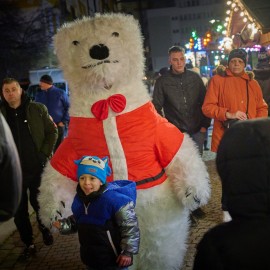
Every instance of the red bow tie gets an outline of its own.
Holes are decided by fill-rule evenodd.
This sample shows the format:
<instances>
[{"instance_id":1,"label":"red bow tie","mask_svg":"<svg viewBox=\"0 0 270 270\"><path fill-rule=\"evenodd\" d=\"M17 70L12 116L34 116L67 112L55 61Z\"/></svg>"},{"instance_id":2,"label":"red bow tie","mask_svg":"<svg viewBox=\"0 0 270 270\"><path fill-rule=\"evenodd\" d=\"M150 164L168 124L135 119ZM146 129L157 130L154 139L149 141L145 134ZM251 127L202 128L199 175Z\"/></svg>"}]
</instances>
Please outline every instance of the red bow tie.
<instances>
[{"instance_id":1,"label":"red bow tie","mask_svg":"<svg viewBox=\"0 0 270 270\"><path fill-rule=\"evenodd\" d=\"M119 113L123 111L125 109L126 103L126 99L123 95L119 94L116 94L111 96L107 99L101 100L94 103L91 108L91 111L96 118L100 120L103 120L107 118L108 116L109 107L115 112Z\"/></svg>"}]
</instances>

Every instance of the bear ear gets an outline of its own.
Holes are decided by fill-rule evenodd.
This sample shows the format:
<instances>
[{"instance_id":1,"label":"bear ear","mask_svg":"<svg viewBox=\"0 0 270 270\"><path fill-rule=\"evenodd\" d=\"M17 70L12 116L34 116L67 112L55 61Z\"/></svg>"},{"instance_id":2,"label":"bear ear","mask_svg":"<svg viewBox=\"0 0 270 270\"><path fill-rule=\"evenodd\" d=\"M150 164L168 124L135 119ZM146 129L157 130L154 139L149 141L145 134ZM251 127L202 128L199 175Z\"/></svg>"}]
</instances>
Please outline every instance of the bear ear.
<instances>
[{"instance_id":1,"label":"bear ear","mask_svg":"<svg viewBox=\"0 0 270 270\"><path fill-rule=\"evenodd\" d=\"M101 159L104 161L105 165L105 167L106 175L109 176L111 175L111 169L108 163L109 163L109 157L105 157Z\"/></svg>"},{"instance_id":2,"label":"bear ear","mask_svg":"<svg viewBox=\"0 0 270 270\"><path fill-rule=\"evenodd\" d=\"M78 160L74 160L74 163L78 165L80 164L81 160L82 159Z\"/></svg>"},{"instance_id":3,"label":"bear ear","mask_svg":"<svg viewBox=\"0 0 270 270\"><path fill-rule=\"evenodd\" d=\"M111 170L110 166L107 164L106 165L106 175L109 176L110 176L112 171Z\"/></svg>"},{"instance_id":4,"label":"bear ear","mask_svg":"<svg viewBox=\"0 0 270 270\"><path fill-rule=\"evenodd\" d=\"M104 157L101 159L104 161L105 165L108 164L109 158L108 156Z\"/></svg>"}]
</instances>

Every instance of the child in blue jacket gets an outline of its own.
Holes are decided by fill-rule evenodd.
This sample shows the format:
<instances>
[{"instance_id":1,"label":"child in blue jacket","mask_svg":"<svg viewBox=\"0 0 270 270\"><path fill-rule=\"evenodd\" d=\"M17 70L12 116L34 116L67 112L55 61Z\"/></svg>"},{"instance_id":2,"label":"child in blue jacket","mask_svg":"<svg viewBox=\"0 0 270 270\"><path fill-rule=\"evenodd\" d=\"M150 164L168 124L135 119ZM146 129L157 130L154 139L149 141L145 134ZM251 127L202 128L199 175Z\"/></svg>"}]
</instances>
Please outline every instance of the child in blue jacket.
<instances>
[{"instance_id":1,"label":"child in blue jacket","mask_svg":"<svg viewBox=\"0 0 270 270\"><path fill-rule=\"evenodd\" d=\"M110 183L106 183L106 179L111 173L107 157L101 159L95 156L84 156L79 160L74 161L78 166L77 175L79 183L77 187L77 193L72 204L72 209L73 215L67 218L53 222L53 226L59 229L61 234L68 234L78 231L80 246L80 251L82 262L91 270L112 270L125 269L132 264L133 254L137 254L139 249L140 236L137 218L134 208L136 201L136 187L135 183L127 180L121 180Z\"/></svg>"}]
</instances>

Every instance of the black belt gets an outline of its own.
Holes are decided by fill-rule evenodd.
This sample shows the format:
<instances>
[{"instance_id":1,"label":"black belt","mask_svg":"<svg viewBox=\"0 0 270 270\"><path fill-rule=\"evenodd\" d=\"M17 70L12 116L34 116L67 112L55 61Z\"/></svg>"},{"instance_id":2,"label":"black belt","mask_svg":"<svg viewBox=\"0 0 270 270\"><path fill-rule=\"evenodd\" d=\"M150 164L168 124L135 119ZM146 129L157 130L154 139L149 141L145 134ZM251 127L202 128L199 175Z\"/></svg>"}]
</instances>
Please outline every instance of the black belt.
<instances>
[{"instance_id":1,"label":"black belt","mask_svg":"<svg viewBox=\"0 0 270 270\"><path fill-rule=\"evenodd\" d=\"M144 179L136 182L136 186L144 184L155 181L162 177L164 175L165 171L163 168L160 173L153 177L147 178Z\"/></svg>"}]
</instances>

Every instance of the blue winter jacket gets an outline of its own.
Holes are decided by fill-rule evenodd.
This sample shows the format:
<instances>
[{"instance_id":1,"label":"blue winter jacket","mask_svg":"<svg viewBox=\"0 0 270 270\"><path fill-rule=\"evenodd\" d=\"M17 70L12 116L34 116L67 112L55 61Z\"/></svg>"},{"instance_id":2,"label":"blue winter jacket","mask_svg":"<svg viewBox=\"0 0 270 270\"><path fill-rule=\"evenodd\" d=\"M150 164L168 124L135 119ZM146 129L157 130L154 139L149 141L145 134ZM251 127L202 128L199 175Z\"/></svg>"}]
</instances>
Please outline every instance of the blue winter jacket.
<instances>
[{"instance_id":1,"label":"blue winter jacket","mask_svg":"<svg viewBox=\"0 0 270 270\"><path fill-rule=\"evenodd\" d=\"M103 269L110 266L117 267L116 260L117 256L122 252L131 256L138 253L139 248L140 236L137 219L134 208L136 201L136 186L134 182L123 180L119 180L108 184L103 192L97 197L86 205L77 193L75 197L72 206L73 216L66 219L60 220L61 226L60 232L63 234L68 234L77 230L79 235L81 258L84 264L95 269Z\"/></svg>"},{"instance_id":2,"label":"blue winter jacket","mask_svg":"<svg viewBox=\"0 0 270 270\"><path fill-rule=\"evenodd\" d=\"M59 122L68 123L70 118L69 117L69 112L68 112L70 105L69 99L67 95L64 90L61 89L54 86L53 86L48 89L49 90L44 90L38 91L35 97L35 101L44 104L47 108L49 113L57 125Z\"/></svg>"}]
</instances>

